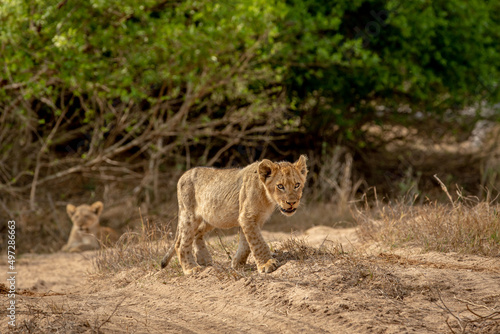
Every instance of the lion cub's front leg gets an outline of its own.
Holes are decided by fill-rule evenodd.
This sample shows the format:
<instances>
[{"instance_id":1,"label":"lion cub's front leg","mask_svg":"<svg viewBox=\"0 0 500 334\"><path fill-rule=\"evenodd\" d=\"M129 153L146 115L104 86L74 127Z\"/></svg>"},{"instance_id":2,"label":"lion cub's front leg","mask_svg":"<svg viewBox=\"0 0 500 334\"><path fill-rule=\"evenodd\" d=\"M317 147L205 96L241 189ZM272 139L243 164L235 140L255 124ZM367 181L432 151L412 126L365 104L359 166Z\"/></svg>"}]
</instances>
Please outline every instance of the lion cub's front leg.
<instances>
[{"instance_id":1,"label":"lion cub's front leg","mask_svg":"<svg viewBox=\"0 0 500 334\"><path fill-rule=\"evenodd\" d=\"M272 258L270 250L261 234L260 229L260 224L254 221L245 220L241 220L240 224L249 246L252 253L256 262L259 273L270 273L274 271L278 268L278 261Z\"/></svg>"}]
</instances>

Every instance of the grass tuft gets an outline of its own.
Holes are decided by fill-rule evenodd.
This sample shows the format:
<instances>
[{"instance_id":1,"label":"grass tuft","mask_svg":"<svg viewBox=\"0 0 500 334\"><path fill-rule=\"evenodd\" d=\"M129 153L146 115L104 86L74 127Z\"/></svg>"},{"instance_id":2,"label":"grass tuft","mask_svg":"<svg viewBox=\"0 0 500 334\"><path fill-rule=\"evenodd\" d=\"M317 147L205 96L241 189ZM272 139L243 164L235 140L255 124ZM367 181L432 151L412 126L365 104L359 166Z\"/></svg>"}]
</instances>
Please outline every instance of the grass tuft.
<instances>
[{"instance_id":1,"label":"grass tuft","mask_svg":"<svg viewBox=\"0 0 500 334\"><path fill-rule=\"evenodd\" d=\"M113 248L103 248L93 260L93 265L97 273L104 274L115 273L127 269L138 268L145 271L154 270L159 270L161 260L167 251L167 246L166 239L172 235L170 231L170 224L158 224L147 219L142 219L141 229L139 233L130 231L123 234Z\"/></svg>"},{"instance_id":2,"label":"grass tuft","mask_svg":"<svg viewBox=\"0 0 500 334\"><path fill-rule=\"evenodd\" d=\"M420 247L427 251L454 252L487 256L500 256L500 205L485 201L480 201L475 198L461 196L460 191L458 200L452 200L445 187L444 188L451 202L446 204L433 202L418 206L402 202L380 206L377 214L373 214L368 211L357 211L356 216L359 226L359 231L362 239L380 241L392 247L415 246Z\"/></svg>"},{"instance_id":3,"label":"grass tuft","mask_svg":"<svg viewBox=\"0 0 500 334\"><path fill-rule=\"evenodd\" d=\"M300 237L292 236L285 240L281 241L277 247L278 251L278 257L282 260L297 260L301 262L308 260L318 260L322 258L336 259L338 257L344 254L343 250L341 246L322 245L317 248L310 246L307 242L306 238Z\"/></svg>"}]
</instances>

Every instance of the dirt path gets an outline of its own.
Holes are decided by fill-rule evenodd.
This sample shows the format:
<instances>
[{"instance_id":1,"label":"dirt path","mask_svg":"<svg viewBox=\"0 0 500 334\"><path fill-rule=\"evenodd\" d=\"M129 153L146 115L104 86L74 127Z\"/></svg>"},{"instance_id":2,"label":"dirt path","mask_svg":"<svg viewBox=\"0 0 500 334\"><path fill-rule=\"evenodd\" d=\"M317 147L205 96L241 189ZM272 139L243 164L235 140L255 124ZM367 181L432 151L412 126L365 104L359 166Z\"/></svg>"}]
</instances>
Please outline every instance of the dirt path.
<instances>
[{"instance_id":1,"label":"dirt path","mask_svg":"<svg viewBox=\"0 0 500 334\"><path fill-rule=\"evenodd\" d=\"M112 277L100 278L91 273L94 253L72 254L25 255L18 260L18 303L16 332L101 333L422 333L449 332L447 320L453 328L460 329L456 316L473 332L499 333L500 328L490 321L476 322L476 329L470 326L467 319L478 319L466 309L467 303L477 314L486 315L500 309L500 259L453 254L421 253L417 251L401 250L390 252L374 248L362 252L352 248L356 242L353 230L336 230L325 227L315 227L306 232L308 241L317 249L319 245L342 243L351 253L325 257L320 251L308 257L292 256L273 274L260 275L253 272L239 273L229 268L229 261L219 261L196 276L174 276L171 271L153 272L142 272L136 269L121 272ZM270 240L288 239L288 234L265 232L265 239ZM2 333L8 332L4 306L2 307L0 329ZM7 269L3 261L0 271L3 276ZM0 295L3 305L7 299L5 295Z\"/></svg>"}]
</instances>

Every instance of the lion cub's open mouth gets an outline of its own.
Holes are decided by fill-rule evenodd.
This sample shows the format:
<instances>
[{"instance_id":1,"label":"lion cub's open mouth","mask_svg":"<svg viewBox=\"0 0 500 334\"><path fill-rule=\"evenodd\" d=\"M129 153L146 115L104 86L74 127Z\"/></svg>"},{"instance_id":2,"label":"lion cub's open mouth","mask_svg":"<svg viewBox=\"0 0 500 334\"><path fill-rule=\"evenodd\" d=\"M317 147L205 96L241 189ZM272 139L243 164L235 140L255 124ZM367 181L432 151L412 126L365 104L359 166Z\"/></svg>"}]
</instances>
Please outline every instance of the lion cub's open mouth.
<instances>
[{"instance_id":1,"label":"lion cub's open mouth","mask_svg":"<svg viewBox=\"0 0 500 334\"><path fill-rule=\"evenodd\" d=\"M292 213L296 211L296 208L290 207L292 208L286 209L285 209L281 207L280 206L280 210L285 213Z\"/></svg>"}]
</instances>

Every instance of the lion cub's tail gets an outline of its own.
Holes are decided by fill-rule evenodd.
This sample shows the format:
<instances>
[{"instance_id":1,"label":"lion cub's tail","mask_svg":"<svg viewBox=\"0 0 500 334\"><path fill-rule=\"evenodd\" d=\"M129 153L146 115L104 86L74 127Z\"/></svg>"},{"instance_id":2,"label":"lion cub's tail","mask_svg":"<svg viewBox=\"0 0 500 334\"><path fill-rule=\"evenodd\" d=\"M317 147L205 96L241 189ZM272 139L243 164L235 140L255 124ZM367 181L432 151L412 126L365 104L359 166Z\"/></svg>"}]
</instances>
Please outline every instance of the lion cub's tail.
<instances>
[{"instance_id":1,"label":"lion cub's tail","mask_svg":"<svg viewBox=\"0 0 500 334\"><path fill-rule=\"evenodd\" d=\"M166 267L173 256L175 252L175 246L178 240L179 236L179 228L177 228L176 233L174 240L174 241L163 258L161 262L161 269L163 269Z\"/></svg>"}]
</instances>

